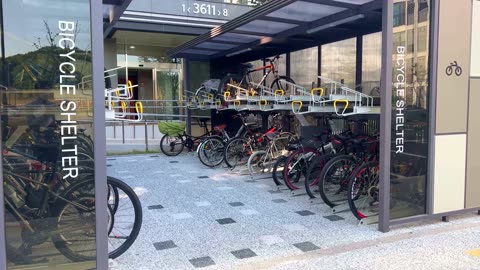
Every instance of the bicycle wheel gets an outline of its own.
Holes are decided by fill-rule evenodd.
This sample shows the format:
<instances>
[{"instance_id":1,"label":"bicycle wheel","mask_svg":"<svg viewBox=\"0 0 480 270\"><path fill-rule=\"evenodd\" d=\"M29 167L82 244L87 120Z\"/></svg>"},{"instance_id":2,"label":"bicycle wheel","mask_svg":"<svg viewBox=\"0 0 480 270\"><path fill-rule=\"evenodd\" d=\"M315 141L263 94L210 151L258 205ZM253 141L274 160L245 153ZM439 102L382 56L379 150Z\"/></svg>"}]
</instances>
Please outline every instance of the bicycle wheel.
<instances>
[{"instance_id":1,"label":"bicycle wheel","mask_svg":"<svg viewBox=\"0 0 480 270\"><path fill-rule=\"evenodd\" d=\"M284 80L290 83L295 84L295 81L289 77L285 76L281 76L275 79L274 79L271 85L271 89L278 90L284 90L286 96L289 95L292 89L292 87L288 85L281 81L282 80Z\"/></svg>"},{"instance_id":2,"label":"bicycle wheel","mask_svg":"<svg viewBox=\"0 0 480 270\"><path fill-rule=\"evenodd\" d=\"M185 146L184 143L182 136L175 136L175 137L165 134L162 138L160 142L160 148L162 152L163 153L168 156L176 156L180 154L183 150Z\"/></svg>"},{"instance_id":3,"label":"bicycle wheel","mask_svg":"<svg viewBox=\"0 0 480 270\"><path fill-rule=\"evenodd\" d=\"M107 177L107 181L108 185L118 192L118 205L116 211L110 211L113 216L113 225L108 236L109 240L109 258L113 259L118 257L128 250L135 241L141 229L143 216L140 200L132 188L121 180L111 177ZM109 197L109 203L111 200Z\"/></svg>"},{"instance_id":4,"label":"bicycle wheel","mask_svg":"<svg viewBox=\"0 0 480 270\"><path fill-rule=\"evenodd\" d=\"M53 213L57 220L57 234L51 238L55 246L64 256L75 262L95 260L96 256L95 245L96 240L95 227L95 212L94 183L93 178L76 183L60 196L68 201L57 207ZM122 254L133 244L137 237L141 228L142 222L142 210L140 202L134 191L126 184L120 180L112 177L107 177L107 184L118 192L119 196L118 201L118 208L114 213L111 202L113 194L111 192L107 208L108 218L107 223L109 235L109 258L116 258Z\"/></svg>"},{"instance_id":5,"label":"bicycle wheel","mask_svg":"<svg viewBox=\"0 0 480 270\"><path fill-rule=\"evenodd\" d=\"M379 177L380 173L379 168L379 164L376 160L371 162L368 162L356 169L351 175L348 186L348 202L353 215L360 220L372 216L378 215L379 211Z\"/></svg>"},{"instance_id":6,"label":"bicycle wheel","mask_svg":"<svg viewBox=\"0 0 480 270\"><path fill-rule=\"evenodd\" d=\"M291 190L296 190L301 188L303 183L301 183L302 176L306 176L306 171L311 161L317 156L321 155L316 149L312 148L303 148L297 150L291 154L286 162L284 172L284 181L287 187Z\"/></svg>"},{"instance_id":7,"label":"bicycle wheel","mask_svg":"<svg viewBox=\"0 0 480 270\"><path fill-rule=\"evenodd\" d=\"M287 161L287 157L285 156L283 156L278 159L277 160L274 165L272 171L272 176L274 183L278 186L283 185L284 183L284 179L283 175L286 161Z\"/></svg>"},{"instance_id":8,"label":"bicycle wheel","mask_svg":"<svg viewBox=\"0 0 480 270\"><path fill-rule=\"evenodd\" d=\"M223 152L224 154L225 143L220 137L215 136L209 137L203 142L199 146L198 152L198 156L202 164L208 167L215 167L219 165L223 162L224 158Z\"/></svg>"},{"instance_id":9,"label":"bicycle wheel","mask_svg":"<svg viewBox=\"0 0 480 270\"><path fill-rule=\"evenodd\" d=\"M354 157L350 155L341 155L331 159L331 160L326 163L320 174L319 189L320 195L324 202L329 206L333 208L334 207L347 202L347 197L348 181L349 177L356 166L356 162Z\"/></svg>"},{"instance_id":10,"label":"bicycle wheel","mask_svg":"<svg viewBox=\"0 0 480 270\"><path fill-rule=\"evenodd\" d=\"M227 166L231 168L234 168L239 165L245 165L248 161L248 159L252 152L252 148L248 143L247 139L243 138L236 138L231 140L226 144L224 154L224 159Z\"/></svg>"},{"instance_id":11,"label":"bicycle wheel","mask_svg":"<svg viewBox=\"0 0 480 270\"><path fill-rule=\"evenodd\" d=\"M247 167L250 173L250 175L252 175L265 172L265 169L268 169L269 162L270 160L268 154L268 152L264 151L255 151L249 158L247 163Z\"/></svg>"},{"instance_id":12,"label":"bicycle wheel","mask_svg":"<svg viewBox=\"0 0 480 270\"><path fill-rule=\"evenodd\" d=\"M313 199L320 195L317 193L319 193L318 184L320 180L320 173L324 167L327 162L334 156L330 154L329 155L325 155L317 157L316 157L312 161L310 165L308 166L306 174L304 183L305 185L305 189L309 197Z\"/></svg>"}]
</instances>

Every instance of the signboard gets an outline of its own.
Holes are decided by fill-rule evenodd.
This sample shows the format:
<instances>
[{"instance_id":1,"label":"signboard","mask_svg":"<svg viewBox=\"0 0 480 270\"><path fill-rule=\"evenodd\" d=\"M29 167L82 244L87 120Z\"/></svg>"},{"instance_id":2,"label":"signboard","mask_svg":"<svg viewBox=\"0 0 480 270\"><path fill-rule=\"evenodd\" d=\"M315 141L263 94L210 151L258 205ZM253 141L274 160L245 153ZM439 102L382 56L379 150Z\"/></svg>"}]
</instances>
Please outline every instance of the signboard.
<instances>
[{"instance_id":1,"label":"signboard","mask_svg":"<svg viewBox=\"0 0 480 270\"><path fill-rule=\"evenodd\" d=\"M191 17L207 18L227 20L231 20L253 9L251 8L253 7L217 2L186 0L134 0L127 9L127 11L132 11L174 15L179 15Z\"/></svg>"}]
</instances>

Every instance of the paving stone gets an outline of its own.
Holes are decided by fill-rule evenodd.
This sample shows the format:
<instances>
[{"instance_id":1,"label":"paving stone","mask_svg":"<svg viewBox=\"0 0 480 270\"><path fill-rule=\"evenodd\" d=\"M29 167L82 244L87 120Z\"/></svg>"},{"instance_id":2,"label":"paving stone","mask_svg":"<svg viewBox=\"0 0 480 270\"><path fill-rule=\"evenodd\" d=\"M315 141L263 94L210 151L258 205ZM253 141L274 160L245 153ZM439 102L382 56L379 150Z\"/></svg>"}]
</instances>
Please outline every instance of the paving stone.
<instances>
[{"instance_id":1,"label":"paving stone","mask_svg":"<svg viewBox=\"0 0 480 270\"><path fill-rule=\"evenodd\" d=\"M177 161L171 161L168 163L180 163Z\"/></svg>"},{"instance_id":2,"label":"paving stone","mask_svg":"<svg viewBox=\"0 0 480 270\"><path fill-rule=\"evenodd\" d=\"M283 226L285 229L291 232L302 231L306 230L308 229L304 226L300 224L294 223L296 224L288 224Z\"/></svg>"},{"instance_id":3,"label":"paving stone","mask_svg":"<svg viewBox=\"0 0 480 270\"><path fill-rule=\"evenodd\" d=\"M202 179L206 179L210 177L208 176L198 176L198 178Z\"/></svg>"},{"instance_id":4,"label":"paving stone","mask_svg":"<svg viewBox=\"0 0 480 270\"><path fill-rule=\"evenodd\" d=\"M324 218L334 222L337 221L344 220L344 218L337 215L332 215L328 216L324 216Z\"/></svg>"},{"instance_id":5,"label":"paving stone","mask_svg":"<svg viewBox=\"0 0 480 270\"><path fill-rule=\"evenodd\" d=\"M283 192L280 190L269 190L268 192L272 194L276 194L281 193Z\"/></svg>"},{"instance_id":6,"label":"paving stone","mask_svg":"<svg viewBox=\"0 0 480 270\"><path fill-rule=\"evenodd\" d=\"M188 260L195 268L201 268L210 266L215 265L215 263L212 258L208 257L202 257Z\"/></svg>"},{"instance_id":7,"label":"paving stone","mask_svg":"<svg viewBox=\"0 0 480 270\"><path fill-rule=\"evenodd\" d=\"M272 246L278 244L283 243L286 241L279 236L277 235L264 235L266 236L262 236L259 238L261 243L266 245L268 246Z\"/></svg>"},{"instance_id":8,"label":"paving stone","mask_svg":"<svg viewBox=\"0 0 480 270\"><path fill-rule=\"evenodd\" d=\"M244 259L248 258L255 257L258 255L250 249L243 249L241 250L234 251L230 252L237 258L240 259Z\"/></svg>"},{"instance_id":9,"label":"paving stone","mask_svg":"<svg viewBox=\"0 0 480 270\"><path fill-rule=\"evenodd\" d=\"M257 211L252 209L247 209L245 210L241 210L240 213L246 216L259 215L261 214Z\"/></svg>"},{"instance_id":10,"label":"paving stone","mask_svg":"<svg viewBox=\"0 0 480 270\"><path fill-rule=\"evenodd\" d=\"M294 212L302 216L307 216L314 215L316 214L312 212L307 210L302 210L304 211L300 211Z\"/></svg>"},{"instance_id":11,"label":"paving stone","mask_svg":"<svg viewBox=\"0 0 480 270\"><path fill-rule=\"evenodd\" d=\"M240 202L233 202L228 204L233 207L237 207L244 206L244 204Z\"/></svg>"},{"instance_id":12,"label":"paving stone","mask_svg":"<svg viewBox=\"0 0 480 270\"><path fill-rule=\"evenodd\" d=\"M297 243L292 245L299 249L303 252L307 252L320 249L320 248L311 242L304 242L300 243Z\"/></svg>"},{"instance_id":13,"label":"paving stone","mask_svg":"<svg viewBox=\"0 0 480 270\"><path fill-rule=\"evenodd\" d=\"M222 219L218 219L216 220L219 224L224 225L236 223L236 221L231 218L226 218Z\"/></svg>"},{"instance_id":14,"label":"paving stone","mask_svg":"<svg viewBox=\"0 0 480 270\"><path fill-rule=\"evenodd\" d=\"M204 207L213 205L209 202L207 201L198 201L200 202L195 202L194 204L199 207Z\"/></svg>"},{"instance_id":15,"label":"paving stone","mask_svg":"<svg viewBox=\"0 0 480 270\"><path fill-rule=\"evenodd\" d=\"M171 215L175 220L190 219L194 217L189 213L180 213L176 214L173 214Z\"/></svg>"},{"instance_id":16,"label":"paving stone","mask_svg":"<svg viewBox=\"0 0 480 270\"><path fill-rule=\"evenodd\" d=\"M165 208L161 205L151 205L153 206L148 206L149 211L150 210L156 210Z\"/></svg>"},{"instance_id":17,"label":"paving stone","mask_svg":"<svg viewBox=\"0 0 480 270\"><path fill-rule=\"evenodd\" d=\"M286 203L287 201L283 199L275 199L271 201L274 201L272 202L279 203Z\"/></svg>"},{"instance_id":18,"label":"paving stone","mask_svg":"<svg viewBox=\"0 0 480 270\"><path fill-rule=\"evenodd\" d=\"M172 241L171 240L167 241L154 243L154 247L158 250L163 250L175 248L178 246Z\"/></svg>"},{"instance_id":19,"label":"paving stone","mask_svg":"<svg viewBox=\"0 0 480 270\"><path fill-rule=\"evenodd\" d=\"M233 190L233 188L231 187L227 187L223 186L225 187L217 187L218 190L224 191L229 190Z\"/></svg>"}]
</instances>

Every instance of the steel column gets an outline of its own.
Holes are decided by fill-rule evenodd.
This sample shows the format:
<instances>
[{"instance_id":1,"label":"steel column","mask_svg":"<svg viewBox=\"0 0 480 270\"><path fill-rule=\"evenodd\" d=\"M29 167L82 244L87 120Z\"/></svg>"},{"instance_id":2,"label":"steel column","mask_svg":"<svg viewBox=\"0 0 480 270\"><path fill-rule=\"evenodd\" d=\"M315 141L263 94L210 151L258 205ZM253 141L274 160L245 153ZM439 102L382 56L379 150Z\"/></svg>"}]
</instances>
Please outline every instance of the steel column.
<instances>
[{"instance_id":1,"label":"steel column","mask_svg":"<svg viewBox=\"0 0 480 270\"><path fill-rule=\"evenodd\" d=\"M95 173L95 197L96 219L96 245L97 265L96 269L108 269L108 231L105 222L108 218L107 209L107 195L106 150L106 130L104 92L104 59L103 26L103 6L101 1L90 0L91 39L92 47L92 58L93 106L94 151Z\"/></svg>"},{"instance_id":2,"label":"steel column","mask_svg":"<svg viewBox=\"0 0 480 270\"><path fill-rule=\"evenodd\" d=\"M191 87L189 77L190 79L190 68L191 68L190 64L190 60L187 58L184 59L183 68L183 79L184 91L184 95L188 97L187 92L188 90L189 92ZM191 111L188 107L186 108L187 112L186 125L186 130L187 134L191 134L192 130L191 129L191 120L192 116Z\"/></svg>"},{"instance_id":3,"label":"steel column","mask_svg":"<svg viewBox=\"0 0 480 270\"><path fill-rule=\"evenodd\" d=\"M393 0L383 1L382 37L382 65L381 88L381 97L380 138L380 200L379 223L379 230L382 232L388 232L390 229L390 179L391 145L391 128L392 106L391 100L392 98L392 63L393 41Z\"/></svg>"}]
</instances>

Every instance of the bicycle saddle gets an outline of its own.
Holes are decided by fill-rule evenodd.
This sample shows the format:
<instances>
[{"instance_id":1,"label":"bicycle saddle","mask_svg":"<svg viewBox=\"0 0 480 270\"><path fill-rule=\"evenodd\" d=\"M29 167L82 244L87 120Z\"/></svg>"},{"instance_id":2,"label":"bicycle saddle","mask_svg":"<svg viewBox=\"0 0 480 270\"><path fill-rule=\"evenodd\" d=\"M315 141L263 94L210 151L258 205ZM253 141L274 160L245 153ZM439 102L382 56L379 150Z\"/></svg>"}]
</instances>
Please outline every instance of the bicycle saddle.
<instances>
[{"instance_id":1,"label":"bicycle saddle","mask_svg":"<svg viewBox=\"0 0 480 270\"><path fill-rule=\"evenodd\" d=\"M256 123L254 122L250 122L252 123L245 123L245 126L249 126L256 125Z\"/></svg>"},{"instance_id":2,"label":"bicycle saddle","mask_svg":"<svg viewBox=\"0 0 480 270\"><path fill-rule=\"evenodd\" d=\"M223 125L219 125L214 127L214 130L219 131L221 131L225 130L226 126L225 124Z\"/></svg>"}]
</instances>

